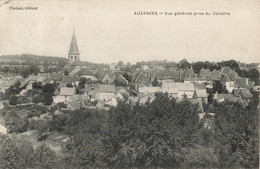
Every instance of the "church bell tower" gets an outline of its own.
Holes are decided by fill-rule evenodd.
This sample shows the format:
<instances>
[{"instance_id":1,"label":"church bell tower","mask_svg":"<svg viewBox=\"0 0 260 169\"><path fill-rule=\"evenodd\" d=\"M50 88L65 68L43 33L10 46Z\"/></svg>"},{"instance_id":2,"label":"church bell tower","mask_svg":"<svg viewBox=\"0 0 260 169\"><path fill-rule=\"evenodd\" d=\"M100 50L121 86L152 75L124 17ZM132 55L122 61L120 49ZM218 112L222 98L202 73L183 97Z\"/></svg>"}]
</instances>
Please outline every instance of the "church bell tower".
<instances>
[{"instance_id":1,"label":"church bell tower","mask_svg":"<svg viewBox=\"0 0 260 169\"><path fill-rule=\"evenodd\" d=\"M78 48L75 34L75 30L73 30L73 33L71 42L69 51L68 56L68 60L71 61L79 60L79 54L80 56Z\"/></svg>"}]
</instances>

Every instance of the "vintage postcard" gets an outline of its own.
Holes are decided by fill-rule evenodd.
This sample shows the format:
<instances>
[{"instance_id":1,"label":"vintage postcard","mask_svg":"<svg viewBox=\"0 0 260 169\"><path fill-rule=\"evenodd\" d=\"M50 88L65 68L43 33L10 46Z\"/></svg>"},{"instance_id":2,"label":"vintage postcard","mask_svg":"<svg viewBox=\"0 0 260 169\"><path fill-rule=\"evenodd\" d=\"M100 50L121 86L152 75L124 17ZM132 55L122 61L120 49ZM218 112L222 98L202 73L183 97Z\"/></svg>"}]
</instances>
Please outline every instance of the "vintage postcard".
<instances>
[{"instance_id":1,"label":"vintage postcard","mask_svg":"<svg viewBox=\"0 0 260 169\"><path fill-rule=\"evenodd\" d=\"M214 0L210 1L202 0L139 0L46 0L0 0L0 168L20 169L35 168L69 168L187 168L259 168L259 100L260 84L259 80L260 62L260 0Z\"/></svg>"}]
</instances>

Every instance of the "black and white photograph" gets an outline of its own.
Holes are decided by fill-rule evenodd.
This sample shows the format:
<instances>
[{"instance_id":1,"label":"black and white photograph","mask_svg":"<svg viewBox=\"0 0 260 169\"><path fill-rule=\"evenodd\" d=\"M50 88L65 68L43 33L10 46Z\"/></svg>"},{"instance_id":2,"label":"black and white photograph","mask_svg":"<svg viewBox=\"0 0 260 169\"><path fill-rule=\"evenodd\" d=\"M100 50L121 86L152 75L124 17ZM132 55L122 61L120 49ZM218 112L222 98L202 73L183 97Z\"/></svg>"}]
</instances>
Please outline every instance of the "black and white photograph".
<instances>
[{"instance_id":1,"label":"black and white photograph","mask_svg":"<svg viewBox=\"0 0 260 169\"><path fill-rule=\"evenodd\" d=\"M212 169L259 169L259 103L260 81L260 0L214 0L210 1L202 0L110 0L0 0L0 169Z\"/></svg>"}]
</instances>

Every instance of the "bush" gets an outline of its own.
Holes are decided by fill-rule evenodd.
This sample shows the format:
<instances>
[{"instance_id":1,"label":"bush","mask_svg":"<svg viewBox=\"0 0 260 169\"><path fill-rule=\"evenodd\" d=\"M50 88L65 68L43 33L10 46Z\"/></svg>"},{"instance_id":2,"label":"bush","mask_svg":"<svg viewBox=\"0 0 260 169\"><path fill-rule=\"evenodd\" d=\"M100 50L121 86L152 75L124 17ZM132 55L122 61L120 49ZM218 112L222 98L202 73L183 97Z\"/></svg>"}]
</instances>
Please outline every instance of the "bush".
<instances>
[{"instance_id":1,"label":"bush","mask_svg":"<svg viewBox=\"0 0 260 169\"><path fill-rule=\"evenodd\" d=\"M9 100L10 105L17 105L17 103L18 97L14 95L12 95Z\"/></svg>"},{"instance_id":2,"label":"bush","mask_svg":"<svg viewBox=\"0 0 260 169\"><path fill-rule=\"evenodd\" d=\"M61 108L67 108L67 106L64 102L60 102L56 104Z\"/></svg>"},{"instance_id":3,"label":"bush","mask_svg":"<svg viewBox=\"0 0 260 169\"><path fill-rule=\"evenodd\" d=\"M44 98L42 95L37 95L33 96L33 101L34 103L38 103L43 102Z\"/></svg>"}]
</instances>

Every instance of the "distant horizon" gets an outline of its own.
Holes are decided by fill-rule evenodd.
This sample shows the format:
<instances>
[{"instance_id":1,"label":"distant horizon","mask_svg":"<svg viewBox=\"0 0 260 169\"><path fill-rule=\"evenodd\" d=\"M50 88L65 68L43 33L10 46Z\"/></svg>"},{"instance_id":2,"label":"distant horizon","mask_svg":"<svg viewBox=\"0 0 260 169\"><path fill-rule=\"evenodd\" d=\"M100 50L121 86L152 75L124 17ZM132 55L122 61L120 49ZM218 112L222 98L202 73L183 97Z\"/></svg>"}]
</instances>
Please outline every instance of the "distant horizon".
<instances>
[{"instance_id":1,"label":"distant horizon","mask_svg":"<svg viewBox=\"0 0 260 169\"><path fill-rule=\"evenodd\" d=\"M133 63L129 62L130 64L136 64L138 62L145 62L162 61L173 62L177 64L178 63L182 60L186 59L189 63L201 62L205 62L218 63L218 62L234 60L238 62L238 63L249 64L260 64L260 62L252 62L248 63L239 61L240 60L232 59L223 60L215 61L204 60L194 61L190 61L186 58L184 58L178 61L176 61L165 59L163 59L159 60L161 59L149 60L144 60L138 61ZM0 55L0 60L2 56L14 56L31 55L35 55L37 58L37 56L50 57L55 57L67 59L69 58L65 57L57 56L45 55L41 55L29 53L24 53L20 54L6 54ZM128 62L124 62L123 60L119 60L116 62L109 62L111 63L105 62L92 62L87 60L83 60L80 59L80 61L85 62L87 62L101 64L106 64L119 63L117 62L122 61L125 66Z\"/></svg>"}]
</instances>

